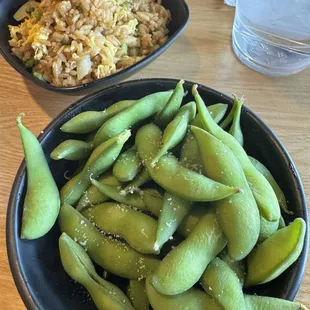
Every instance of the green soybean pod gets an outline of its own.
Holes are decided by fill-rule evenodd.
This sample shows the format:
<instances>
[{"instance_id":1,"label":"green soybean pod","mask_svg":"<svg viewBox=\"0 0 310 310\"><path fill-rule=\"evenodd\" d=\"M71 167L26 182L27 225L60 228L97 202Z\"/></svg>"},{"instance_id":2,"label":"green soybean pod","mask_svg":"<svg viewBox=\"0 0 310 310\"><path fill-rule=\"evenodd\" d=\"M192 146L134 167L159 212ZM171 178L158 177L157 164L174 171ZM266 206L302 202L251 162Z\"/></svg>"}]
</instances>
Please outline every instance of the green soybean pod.
<instances>
[{"instance_id":1,"label":"green soybean pod","mask_svg":"<svg viewBox=\"0 0 310 310\"><path fill-rule=\"evenodd\" d=\"M149 310L149 306L150 306L146 291L146 289L145 280L138 281L136 280L130 280L129 283L127 290L127 294L133 305L136 310Z\"/></svg>"},{"instance_id":2,"label":"green soybean pod","mask_svg":"<svg viewBox=\"0 0 310 310\"><path fill-rule=\"evenodd\" d=\"M184 80L180 80L177 85L168 101L164 107L156 114L155 119L155 123L159 125L157 126L163 127L167 126L168 123L172 121L172 120L178 112L180 107L181 106L184 95L184 87L183 89Z\"/></svg>"},{"instance_id":3,"label":"green soybean pod","mask_svg":"<svg viewBox=\"0 0 310 310\"><path fill-rule=\"evenodd\" d=\"M141 191L141 196L144 203L146 207L146 210L149 211L158 218L162 209L163 201L163 197L161 193L158 190L151 188L147 189L143 189L142 193Z\"/></svg>"},{"instance_id":4,"label":"green soybean pod","mask_svg":"<svg viewBox=\"0 0 310 310\"><path fill-rule=\"evenodd\" d=\"M195 102L190 102L181 107L174 119L169 123L164 131L163 135L162 146L158 152L153 159L151 164L154 165L160 158L163 155L182 141L186 134L188 125L191 120L195 117L196 113L196 107Z\"/></svg>"},{"instance_id":5,"label":"green soybean pod","mask_svg":"<svg viewBox=\"0 0 310 310\"><path fill-rule=\"evenodd\" d=\"M123 182L127 182L131 181L136 177L139 172L141 168L142 164L135 147L132 147L126 151L121 154L116 161L113 166L113 174L119 181Z\"/></svg>"},{"instance_id":6,"label":"green soybean pod","mask_svg":"<svg viewBox=\"0 0 310 310\"><path fill-rule=\"evenodd\" d=\"M168 91L164 92L160 92L151 94L141 99L136 102L130 107L125 110L120 112L103 124L98 131L94 139L95 146L97 146L103 142L109 139L118 135L140 121L144 120L153 115L162 109L170 98L172 91Z\"/></svg>"},{"instance_id":7,"label":"green soybean pod","mask_svg":"<svg viewBox=\"0 0 310 310\"><path fill-rule=\"evenodd\" d=\"M81 214L94 223L95 223L98 228L103 230L104 232L118 236L122 238L133 248L137 251L144 254L157 254L160 252L154 249L157 226L157 221L151 217L147 215L132 209L126 205L113 202L105 202L107 203L99 204L92 208L84 210Z\"/></svg>"},{"instance_id":8,"label":"green soybean pod","mask_svg":"<svg viewBox=\"0 0 310 310\"><path fill-rule=\"evenodd\" d=\"M131 194L123 195L120 187L117 187L102 183L100 183L97 181L91 178L91 183L98 188L99 191L108 197L120 203L127 204L133 207L135 207L141 210L145 210L146 208L141 196L139 193L135 193Z\"/></svg>"},{"instance_id":9,"label":"green soybean pod","mask_svg":"<svg viewBox=\"0 0 310 310\"><path fill-rule=\"evenodd\" d=\"M104 202L110 199L111 198L105 195L101 192L99 190L95 185L90 185L89 187L84 193L80 199L78 204L76 208L78 211L82 211L83 209L87 207L91 207L103 202ZM117 187L122 185L122 183L118 181L118 179L114 176L109 173L103 175L98 178L98 182L110 185Z\"/></svg>"},{"instance_id":10,"label":"green soybean pod","mask_svg":"<svg viewBox=\"0 0 310 310\"><path fill-rule=\"evenodd\" d=\"M125 100L123 101L119 101L112 105L108 108L102 111L86 111L78 114L61 126L60 130L64 132L81 134L85 133L89 133L99 128L108 120L120 112L133 105L137 101L133 100Z\"/></svg>"},{"instance_id":11,"label":"green soybean pod","mask_svg":"<svg viewBox=\"0 0 310 310\"><path fill-rule=\"evenodd\" d=\"M233 120L236 108L236 103L234 100L234 103L226 118L218 125L223 129L225 129L232 121Z\"/></svg>"},{"instance_id":12,"label":"green soybean pod","mask_svg":"<svg viewBox=\"0 0 310 310\"><path fill-rule=\"evenodd\" d=\"M220 103L216 103L218 104L211 105L207 107L210 113L210 114L216 123L219 123L226 113L228 106L227 104ZM190 124L197 127L202 128L202 125L199 114L197 114L194 120L192 120Z\"/></svg>"},{"instance_id":13,"label":"green soybean pod","mask_svg":"<svg viewBox=\"0 0 310 310\"><path fill-rule=\"evenodd\" d=\"M127 297L118 287L102 278L97 274L93 265L88 255L82 247L71 239L67 234L63 233L59 240L59 246L61 262L65 270L70 277L85 287L90 294L97 308L101 310L107 310L111 309L118 310L134 310L134 308Z\"/></svg>"},{"instance_id":14,"label":"green soybean pod","mask_svg":"<svg viewBox=\"0 0 310 310\"><path fill-rule=\"evenodd\" d=\"M191 126L190 128L196 138L199 148L203 164L205 174L214 180L226 185L240 189L239 193L230 197L218 201L214 203L221 227L228 242L228 248L229 254L233 260L240 260L247 256L254 247L258 239L260 228L260 223L259 212L255 200L249 187L241 166L233 152L223 143L207 132L197 127Z\"/></svg>"},{"instance_id":15,"label":"green soybean pod","mask_svg":"<svg viewBox=\"0 0 310 310\"><path fill-rule=\"evenodd\" d=\"M27 172L27 189L24 201L22 220L21 237L23 239L36 239L45 235L53 226L59 213L60 203L59 191L50 170L43 151L41 145L31 131L22 125L22 118L25 114L20 114L16 120L23 146L25 157Z\"/></svg>"},{"instance_id":16,"label":"green soybean pod","mask_svg":"<svg viewBox=\"0 0 310 310\"><path fill-rule=\"evenodd\" d=\"M250 156L249 157L249 158L255 168L267 179L274 191L277 197L281 210L287 214L291 215L295 214L292 211L288 210L287 203L285 196L279 185L278 185L276 181L269 170L260 162L256 159Z\"/></svg>"},{"instance_id":17,"label":"green soybean pod","mask_svg":"<svg viewBox=\"0 0 310 310\"><path fill-rule=\"evenodd\" d=\"M146 287L147 295L151 305L154 310L189 310L222 310L221 306L217 304L214 300L201 290L195 288L191 288L185 292L175 295L165 295L160 293L152 286L151 281L152 278L151 275L146 278Z\"/></svg>"},{"instance_id":18,"label":"green soybean pod","mask_svg":"<svg viewBox=\"0 0 310 310\"><path fill-rule=\"evenodd\" d=\"M284 228L277 231L251 252L247 259L247 263L248 269L247 278L245 283L246 287L266 283L276 278L297 260L302 250L306 231L306 226L305 221L301 218L297 218L291 224Z\"/></svg>"},{"instance_id":19,"label":"green soybean pod","mask_svg":"<svg viewBox=\"0 0 310 310\"><path fill-rule=\"evenodd\" d=\"M243 146L244 142L244 139L241 127L240 121L241 117L242 107L244 99L243 98L239 98L235 95L234 94L234 98L236 106L236 107L233 119L232 124L229 130L229 133L238 141L241 146Z\"/></svg>"},{"instance_id":20,"label":"green soybean pod","mask_svg":"<svg viewBox=\"0 0 310 310\"><path fill-rule=\"evenodd\" d=\"M236 261L232 260L229 255L227 247L217 256L223 261L234 271L238 278L241 285L242 286L243 286L245 279L245 265L244 260Z\"/></svg>"},{"instance_id":21,"label":"green soybean pod","mask_svg":"<svg viewBox=\"0 0 310 310\"><path fill-rule=\"evenodd\" d=\"M193 230L187 238L175 248L161 261L158 267L154 272L152 277L151 282L155 289L162 294L167 295L174 295L182 293L189 289L199 280L210 261L218 255L223 249L226 246L227 242L217 221L216 213L211 209L208 213L201 218Z\"/></svg>"},{"instance_id":22,"label":"green soybean pod","mask_svg":"<svg viewBox=\"0 0 310 310\"><path fill-rule=\"evenodd\" d=\"M71 205L75 205L79 200L83 194L91 184L90 177L96 178L109 169L112 165L120 153L125 142L129 139L130 135L130 131L125 131L119 135L105 142L100 145L93 151L86 164L83 170L78 174L71 179L65 184L61 190L61 199L63 203L67 203Z\"/></svg>"},{"instance_id":23,"label":"green soybean pod","mask_svg":"<svg viewBox=\"0 0 310 310\"><path fill-rule=\"evenodd\" d=\"M279 221L276 221L272 222L268 221L263 217L261 215L260 220L260 229L258 241L260 243L262 242L268 238L274 233L278 230L279 225Z\"/></svg>"},{"instance_id":24,"label":"green soybean pod","mask_svg":"<svg viewBox=\"0 0 310 310\"><path fill-rule=\"evenodd\" d=\"M223 309L240 310L246 310L246 307L241 284L236 274L229 266L229 265L217 257L213 259L207 267L202 276L200 282L205 290L211 297L215 299L217 303L221 305Z\"/></svg>"},{"instance_id":25,"label":"green soybean pod","mask_svg":"<svg viewBox=\"0 0 310 310\"><path fill-rule=\"evenodd\" d=\"M186 200L193 201L212 201L222 199L231 195L239 191L239 189L226 186L188 169L183 167L173 155L164 155L153 168L151 164L152 159L159 149L162 136L161 130L155 124L149 124L140 128L136 135L136 144L139 155L153 180L167 191ZM183 191L185 187L187 191Z\"/></svg>"},{"instance_id":26,"label":"green soybean pod","mask_svg":"<svg viewBox=\"0 0 310 310\"><path fill-rule=\"evenodd\" d=\"M139 191L139 188L146 183L152 180L146 168L144 167L136 177L124 187L123 192L124 194L131 193L136 192L134 191Z\"/></svg>"},{"instance_id":27,"label":"green soybean pod","mask_svg":"<svg viewBox=\"0 0 310 310\"><path fill-rule=\"evenodd\" d=\"M281 215L279 222L278 230L279 229L287 227L286 226L286 224L284 219Z\"/></svg>"},{"instance_id":28,"label":"green soybean pod","mask_svg":"<svg viewBox=\"0 0 310 310\"><path fill-rule=\"evenodd\" d=\"M255 168L248 157L245 151L237 141L237 140L215 123L213 120L197 90L197 85L194 85L192 90L204 128L227 146L234 153L241 165L257 204L261 214L267 221L278 221L280 217L280 210L276 195L269 183Z\"/></svg>"},{"instance_id":29,"label":"green soybean pod","mask_svg":"<svg viewBox=\"0 0 310 310\"><path fill-rule=\"evenodd\" d=\"M80 160L89 157L93 149L93 144L78 140L68 139L59 144L51 153L50 156L52 159L57 160L63 159L75 161L76 160Z\"/></svg>"},{"instance_id":30,"label":"green soybean pod","mask_svg":"<svg viewBox=\"0 0 310 310\"><path fill-rule=\"evenodd\" d=\"M61 232L64 232L86 249L88 254L92 260L107 271L118 276L130 279L140 279L144 278L153 270L157 267L159 260L152 256L139 253L126 244L122 242L102 234L97 230L93 224L72 207L67 204L63 204L60 209L59 222Z\"/></svg>"},{"instance_id":31,"label":"green soybean pod","mask_svg":"<svg viewBox=\"0 0 310 310\"><path fill-rule=\"evenodd\" d=\"M249 310L308 310L308 308L302 304L298 302L293 302L281 299L270 297L253 295L249 295L245 294L244 297L246 305L246 309Z\"/></svg>"}]
</instances>

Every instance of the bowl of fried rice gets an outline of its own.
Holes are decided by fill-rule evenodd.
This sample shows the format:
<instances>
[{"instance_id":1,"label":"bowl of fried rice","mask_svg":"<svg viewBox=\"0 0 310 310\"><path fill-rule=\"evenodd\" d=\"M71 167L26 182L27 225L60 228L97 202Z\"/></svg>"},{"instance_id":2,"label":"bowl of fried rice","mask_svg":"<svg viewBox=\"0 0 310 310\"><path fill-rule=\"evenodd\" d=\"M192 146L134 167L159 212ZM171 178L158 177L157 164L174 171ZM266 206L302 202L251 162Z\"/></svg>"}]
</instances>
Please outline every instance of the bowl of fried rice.
<instances>
[{"instance_id":1,"label":"bowl of fried rice","mask_svg":"<svg viewBox=\"0 0 310 310\"><path fill-rule=\"evenodd\" d=\"M0 52L10 65L26 78L46 89L66 94L77 95L87 94L120 82L132 75L150 63L166 50L180 35L186 27L189 17L189 10L184 0L40 0L19 1L3 0L0 3Z\"/></svg>"}]
</instances>

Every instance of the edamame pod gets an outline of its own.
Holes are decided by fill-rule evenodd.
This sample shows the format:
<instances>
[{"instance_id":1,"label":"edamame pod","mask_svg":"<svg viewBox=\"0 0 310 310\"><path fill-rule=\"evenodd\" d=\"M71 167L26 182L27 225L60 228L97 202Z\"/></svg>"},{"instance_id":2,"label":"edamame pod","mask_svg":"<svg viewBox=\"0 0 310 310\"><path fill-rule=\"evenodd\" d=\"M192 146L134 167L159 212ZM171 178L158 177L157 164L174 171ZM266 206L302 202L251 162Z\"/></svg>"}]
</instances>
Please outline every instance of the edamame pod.
<instances>
[{"instance_id":1,"label":"edamame pod","mask_svg":"<svg viewBox=\"0 0 310 310\"><path fill-rule=\"evenodd\" d=\"M196 101L197 106L204 128L227 146L234 153L241 165L257 204L261 214L263 216L269 221L278 221L280 217L280 210L276 195L269 183L255 168L249 159L246 153L239 143L233 137L214 122L197 90L197 85L194 85L192 91Z\"/></svg>"},{"instance_id":2,"label":"edamame pod","mask_svg":"<svg viewBox=\"0 0 310 310\"><path fill-rule=\"evenodd\" d=\"M192 288L180 294L171 296L161 294L155 290L151 284L151 276L146 277L146 287L147 295L151 305L154 310L190 310L221 310L222 308L210 297L204 292L196 288Z\"/></svg>"},{"instance_id":3,"label":"edamame pod","mask_svg":"<svg viewBox=\"0 0 310 310\"><path fill-rule=\"evenodd\" d=\"M196 138L199 148L205 174L214 180L231 187L240 188L240 192L232 196L215 202L216 210L221 228L228 241L228 248L230 257L234 260L240 260L247 256L254 247L258 239L260 228L260 223L259 212L255 200L249 187L241 166L233 152L224 144L206 131L192 125L190 128Z\"/></svg>"},{"instance_id":4,"label":"edamame pod","mask_svg":"<svg viewBox=\"0 0 310 310\"><path fill-rule=\"evenodd\" d=\"M239 98L235 95L234 94L234 98L236 106L232 123L229 133L238 141L241 146L243 146L244 142L244 140L240 122L242 107L244 99L243 98Z\"/></svg>"},{"instance_id":5,"label":"edamame pod","mask_svg":"<svg viewBox=\"0 0 310 310\"><path fill-rule=\"evenodd\" d=\"M246 282L245 284L247 287L268 282L276 278L297 260L301 252L303 247L306 229L305 221L301 218L297 218L291 224L284 228L277 231L251 252L247 259L248 272Z\"/></svg>"},{"instance_id":6,"label":"edamame pod","mask_svg":"<svg viewBox=\"0 0 310 310\"><path fill-rule=\"evenodd\" d=\"M141 254L137 252L129 246L122 242L102 234L95 228L93 224L72 207L67 204L63 204L60 209L59 222L61 232L64 232L86 249L90 258L108 272L129 279L141 279L147 276L150 272L156 268L159 262L157 259L152 256Z\"/></svg>"},{"instance_id":7,"label":"edamame pod","mask_svg":"<svg viewBox=\"0 0 310 310\"><path fill-rule=\"evenodd\" d=\"M146 168L143 168L139 174L130 182L126 186L123 190L123 194L132 193L135 191L139 191L140 186L141 186L148 182L152 180Z\"/></svg>"},{"instance_id":8,"label":"edamame pod","mask_svg":"<svg viewBox=\"0 0 310 310\"><path fill-rule=\"evenodd\" d=\"M120 155L113 166L113 174L119 181L123 182L127 182L131 181L136 177L139 172L141 168L142 164L135 147L132 147Z\"/></svg>"},{"instance_id":9,"label":"edamame pod","mask_svg":"<svg viewBox=\"0 0 310 310\"><path fill-rule=\"evenodd\" d=\"M228 265L237 276L242 287L245 279L245 265L243 260L237 261L232 260L229 255L228 250L226 247L218 256L218 257Z\"/></svg>"},{"instance_id":10,"label":"edamame pod","mask_svg":"<svg viewBox=\"0 0 310 310\"><path fill-rule=\"evenodd\" d=\"M83 209L87 207L91 207L103 202L104 202L110 199L111 198L105 195L101 192L99 190L96 186L92 185L90 185L90 187L85 191L78 204L76 208L78 211L82 211ZM118 181L118 179L114 176L110 174L104 174L98 178L98 182L110 185L117 187L122 185L122 183Z\"/></svg>"},{"instance_id":11,"label":"edamame pod","mask_svg":"<svg viewBox=\"0 0 310 310\"><path fill-rule=\"evenodd\" d=\"M59 144L51 153L50 156L52 159L57 160L63 159L75 161L76 160L80 160L89 157L93 149L93 144L78 140L68 139Z\"/></svg>"},{"instance_id":12,"label":"edamame pod","mask_svg":"<svg viewBox=\"0 0 310 310\"><path fill-rule=\"evenodd\" d=\"M207 107L210 113L210 114L216 123L219 123L226 113L228 106L227 104L220 103L216 103L218 104L211 105ZM202 128L203 125L202 125L199 114L197 114L194 120L192 120L190 124L197 127Z\"/></svg>"},{"instance_id":13,"label":"edamame pod","mask_svg":"<svg viewBox=\"0 0 310 310\"><path fill-rule=\"evenodd\" d=\"M200 282L204 288L207 293L220 305L221 305L223 309L238 310L246 310L246 307L241 284L235 272L223 261L219 258L214 258L207 267L200 280Z\"/></svg>"},{"instance_id":14,"label":"edamame pod","mask_svg":"<svg viewBox=\"0 0 310 310\"><path fill-rule=\"evenodd\" d=\"M144 189L141 193L142 199L145 205L147 210L149 211L158 218L162 209L163 201L163 197L159 191L155 189L149 188L151 189Z\"/></svg>"},{"instance_id":15,"label":"edamame pod","mask_svg":"<svg viewBox=\"0 0 310 310\"><path fill-rule=\"evenodd\" d=\"M20 114L16 120L23 146L25 157L27 173L27 189L24 201L22 220L21 237L23 239L36 239L45 235L53 226L59 213L60 203L59 191L50 170L43 151L41 145L31 131L22 125L22 118L24 114Z\"/></svg>"},{"instance_id":16,"label":"edamame pod","mask_svg":"<svg viewBox=\"0 0 310 310\"><path fill-rule=\"evenodd\" d=\"M136 280L129 280L129 285L127 290L127 294L133 305L136 310L149 310L149 306L150 306L146 291L146 289L145 280L138 281Z\"/></svg>"},{"instance_id":17,"label":"edamame pod","mask_svg":"<svg viewBox=\"0 0 310 310\"><path fill-rule=\"evenodd\" d=\"M157 225L157 221L151 217L140 212L133 210L129 206L112 202L105 202L107 203L100 204L92 208L84 210L81 214L84 216L105 232L111 234L121 237L133 248L137 251L144 254L158 254L160 251L154 250L154 246L156 235Z\"/></svg>"},{"instance_id":18,"label":"edamame pod","mask_svg":"<svg viewBox=\"0 0 310 310\"><path fill-rule=\"evenodd\" d=\"M298 302L293 302L281 299L271 297L252 295L246 295L245 293L244 297L246 305L246 309L249 310L308 310L308 308Z\"/></svg>"},{"instance_id":19,"label":"edamame pod","mask_svg":"<svg viewBox=\"0 0 310 310\"><path fill-rule=\"evenodd\" d=\"M132 126L138 122L144 120L153 115L162 109L170 98L172 91L168 91L164 92L160 92L151 94L141 99L136 102L131 106L125 110L120 112L103 124L98 131L94 139L95 146L98 146L100 143L118 135Z\"/></svg>"},{"instance_id":20,"label":"edamame pod","mask_svg":"<svg viewBox=\"0 0 310 310\"><path fill-rule=\"evenodd\" d=\"M168 192L166 192L163 198L163 202L162 211L159 216L158 225L157 229L156 242L154 246L154 249L158 250L170 239L182 221L182 220L190 211L192 207L191 202L183 199L177 196L173 195Z\"/></svg>"},{"instance_id":21,"label":"edamame pod","mask_svg":"<svg viewBox=\"0 0 310 310\"><path fill-rule=\"evenodd\" d=\"M100 192L114 200L120 203L127 204L133 207L135 207L141 210L145 210L146 208L141 196L139 193L136 193L124 195L121 192L121 188L109 185L103 183L99 183L99 182L91 178L91 183L98 188Z\"/></svg>"},{"instance_id":22,"label":"edamame pod","mask_svg":"<svg viewBox=\"0 0 310 310\"><path fill-rule=\"evenodd\" d=\"M120 153L124 144L130 136L130 132L129 130L122 133L118 136L111 139L105 142L100 145L93 151L84 168L81 172L66 183L61 190L61 199L63 203L67 203L71 205L75 205L87 189L91 184L90 177L96 178L110 168Z\"/></svg>"},{"instance_id":23,"label":"edamame pod","mask_svg":"<svg viewBox=\"0 0 310 310\"><path fill-rule=\"evenodd\" d=\"M186 168L182 166L174 156L170 154L162 157L154 167L151 164L152 159L159 149L162 136L160 129L155 124L149 124L140 128L136 135L136 144L139 155L153 180L167 191L186 200L193 201L212 201L222 199L231 195L239 191L239 189L226 186L210 179ZM185 187L187 191L183 191Z\"/></svg>"},{"instance_id":24,"label":"edamame pod","mask_svg":"<svg viewBox=\"0 0 310 310\"><path fill-rule=\"evenodd\" d=\"M268 238L274 233L278 230L279 225L279 221L272 222L268 221L263 217L261 215L260 220L260 229L258 241L260 243L267 239Z\"/></svg>"},{"instance_id":25,"label":"edamame pod","mask_svg":"<svg viewBox=\"0 0 310 310\"><path fill-rule=\"evenodd\" d=\"M178 112L180 107L181 106L184 95L184 87L183 89L184 80L180 80L177 85L168 101L164 107L156 114L155 119L155 123L159 125L158 126L162 127L166 127L172 120Z\"/></svg>"},{"instance_id":26,"label":"edamame pod","mask_svg":"<svg viewBox=\"0 0 310 310\"><path fill-rule=\"evenodd\" d=\"M286 224L284 219L283 216L281 216L279 222L278 230L279 229L286 227Z\"/></svg>"},{"instance_id":27,"label":"edamame pod","mask_svg":"<svg viewBox=\"0 0 310 310\"><path fill-rule=\"evenodd\" d=\"M151 165L155 165L156 162L166 153L171 149L177 145L182 141L186 134L188 125L191 120L195 117L196 113L196 106L194 102L191 102L181 107L181 108L173 120L169 123L164 131L163 135L162 146L159 151L155 156L152 161Z\"/></svg>"},{"instance_id":28,"label":"edamame pod","mask_svg":"<svg viewBox=\"0 0 310 310\"><path fill-rule=\"evenodd\" d=\"M228 115L227 116L219 125L222 129L225 129L232 121L233 120L236 108L236 103L234 100L234 103Z\"/></svg>"},{"instance_id":29,"label":"edamame pod","mask_svg":"<svg viewBox=\"0 0 310 310\"><path fill-rule=\"evenodd\" d=\"M97 274L91 261L84 249L78 244L73 241L67 234L63 233L59 240L59 246L61 261L64 268L68 275L87 289L91 296L97 308L101 310L134 310L134 309L126 295L116 286L103 279Z\"/></svg>"},{"instance_id":30,"label":"edamame pod","mask_svg":"<svg viewBox=\"0 0 310 310\"><path fill-rule=\"evenodd\" d=\"M277 197L281 210L287 214L291 215L295 214L293 212L288 210L287 203L285 196L283 192L279 186L269 170L261 163L256 159L250 156L249 157L250 160L254 166L267 180L270 184L274 191Z\"/></svg>"},{"instance_id":31,"label":"edamame pod","mask_svg":"<svg viewBox=\"0 0 310 310\"><path fill-rule=\"evenodd\" d=\"M151 282L155 289L162 294L167 295L173 295L180 294L191 288L200 278L207 266L213 258L217 256L220 251L226 246L227 242L217 221L216 213L211 209L206 215L202 217L188 237L179 245L170 252L160 263L158 267L152 275Z\"/></svg>"},{"instance_id":32,"label":"edamame pod","mask_svg":"<svg viewBox=\"0 0 310 310\"><path fill-rule=\"evenodd\" d=\"M82 134L91 132L99 128L108 120L120 112L133 105L137 101L133 100L126 100L120 101L115 103L108 108L102 111L88 111L80 113L71 119L61 126L60 130L64 132Z\"/></svg>"}]
</instances>

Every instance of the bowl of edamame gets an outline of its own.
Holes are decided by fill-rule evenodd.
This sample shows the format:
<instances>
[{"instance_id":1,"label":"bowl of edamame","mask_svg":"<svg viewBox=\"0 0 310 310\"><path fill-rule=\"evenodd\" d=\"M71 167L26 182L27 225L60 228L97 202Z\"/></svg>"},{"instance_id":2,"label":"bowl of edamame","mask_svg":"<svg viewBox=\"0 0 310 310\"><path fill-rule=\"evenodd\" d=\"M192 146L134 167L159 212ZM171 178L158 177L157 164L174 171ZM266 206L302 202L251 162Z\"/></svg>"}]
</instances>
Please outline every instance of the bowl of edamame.
<instances>
[{"instance_id":1,"label":"bowl of edamame","mask_svg":"<svg viewBox=\"0 0 310 310\"><path fill-rule=\"evenodd\" d=\"M20 166L12 188L7 215L7 245L10 266L17 287L27 309L267 309L307 309L303 305L293 300L299 288L306 265L308 246L308 216L305 195L300 178L292 160L279 139L261 119L243 104L243 97L231 97L202 85L170 79L146 79L126 82L85 97L65 110L47 126L37 140L22 122L27 123L27 117L18 116L17 122L23 144L26 160Z\"/></svg>"}]
</instances>

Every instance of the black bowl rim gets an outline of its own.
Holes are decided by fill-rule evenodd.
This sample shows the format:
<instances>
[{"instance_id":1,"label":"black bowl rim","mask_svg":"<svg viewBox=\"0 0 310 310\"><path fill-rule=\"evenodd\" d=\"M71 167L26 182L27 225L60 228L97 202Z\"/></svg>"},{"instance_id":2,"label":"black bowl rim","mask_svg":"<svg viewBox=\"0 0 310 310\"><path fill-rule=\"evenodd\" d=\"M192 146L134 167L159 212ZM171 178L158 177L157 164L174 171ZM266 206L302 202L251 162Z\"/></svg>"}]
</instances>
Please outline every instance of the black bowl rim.
<instances>
[{"instance_id":1,"label":"black bowl rim","mask_svg":"<svg viewBox=\"0 0 310 310\"><path fill-rule=\"evenodd\" d=\"M18 253L15 240L14 227L14 221L16 205L16 201L18 198L19 186L21 181L25 176L25 161L23 160L18 170L13 183L8 205L6 223L6 242L8 258L11 271L18 291L27 309L38 309L27 288L27 283L23 277L21 267L18 258ZM307 262L309 238L309 226L308 211L305 193L300 176L288 152L282 143L272 130L266 124L260 117L245 106L246 112L256 119L261 126L281 151L288 162L290 167L294 173L296 180L298 193L300 196L303 210L305 214L306 230L305 241L298 266L297 271L297 275L294 281L295 282L288 296L288 300L293 300L298 292L306 267ZM91 101L103 93L114 89L124 85L134 86L141 83L148 82L164 84L168 82L178 83L178 79L158 78L141 79L133 80L121 83L96 92L82 98L69 106L50 122L38 136L40 143L54 126L56 122L80 104L86 101ZM203 88L209 92L226 99L232 102L232 98L224 93L203 85L189 81L185 81L193 84L197 84L199 88Z\"/></svg>"},{"instance_id":2,"label":"black bowl rim","mask_svg":"<svg viewBox=\"0 0 310 310\"><path fill-rule=\"evenodd\" d=\"M22 69L20 65L9 58L4 51L2 46L0 46L0 53L4 58L17 72L37 85L51 91L57 92L65 94L71 94L75 92L79 92L96 87L102 83L107 83L111 85L122 75L129 76L133 74L149 64L153 61L168 49L184 31L188 24L190 16L189 8L185 0L179 0L184 7L186 14L186 18L182 25L178 28L174 34L161 46L156 50L148 55L143 59L136 63L120 71L108 76L101 79L95 80L91 82L80 85L69 87L63 87L55 86L49 83L42 81L34 76L30 73L28 74Z\"/></svg>"}]
</instances>

